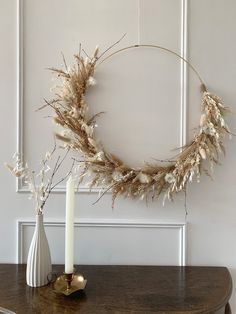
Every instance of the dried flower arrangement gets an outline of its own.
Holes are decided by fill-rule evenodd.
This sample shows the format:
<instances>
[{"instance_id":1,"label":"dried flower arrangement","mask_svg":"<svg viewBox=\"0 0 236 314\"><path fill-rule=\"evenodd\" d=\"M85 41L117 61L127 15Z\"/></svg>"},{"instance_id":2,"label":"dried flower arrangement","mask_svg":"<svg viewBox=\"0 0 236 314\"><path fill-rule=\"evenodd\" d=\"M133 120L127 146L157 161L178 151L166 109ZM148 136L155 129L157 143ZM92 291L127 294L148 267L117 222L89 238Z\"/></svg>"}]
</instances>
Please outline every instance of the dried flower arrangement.
<instances>
[{"instance_id":1,"label":"dried flower arrangement","mask_svg":"<svg viewBox=\"0 0 236 314\"><path fill-rule=\"evenodd\" d=\"M59 156L55 157L55 163L52 169L49 164L53 161L54 155L56 151L56 144L51 152L47 152L40 162L41 168L36 174L36 171L29 168L27 162L24 162L21 156L16 152L13 157L14 161L14 166L7 163L5 163L6 166L14 176L18 178L22 178L27 186L31 194L29 199L35 199L35 208L37 215L42 214L45 205L51 193L55 187L66 179L71 173L74 166L75 161L73 160L70 170L66 174L65 176L60 179L56 182L54 182L55 176L58 172L67 156L70 149L67 149L63 156Z\"/></svg>"},{"instance_id":2,"label":"dried flower arrangement","mask_svg":"<svg viewBox=\"0 0 236 314\"><path fill-rule=\"evenodd\" d=\"M54 120L56 124L62 126L64 130L62 134L57 134L57 138L63 141L66 146L82 153L84 160L82 164L82 177L88 174L93 174L93 178L90 184L90 189L96 186L104 187L98 201L107 191L112 190L112 205L118 195L134 198L148 199L149 195L153 199L158 198L163 191L164 193L164 198L173 199L173 195L181 191L186 191L187 184L196 176L198 182L203 171L211 177L213 169L213 165L218 163L220 153L225 152L222 140L227 134L230 135L230 131L225 121L225 114L231 111L222 102L218 97L209 92L194 67L186 60L176 53L163 47L157 46L145 45L166 50L176 55L186 62L198 76L202 84L202 102L201 107L202 111L200 122L199 130L190 144L182 147L180 152L169 165L159 164L147 164L142 168L133 168L123 163L119 158L108 152L98 142L95 137L94 132L96 125L96 120L101 113L91 116L89 114L89 108L85 97L87 92L96 82L94 78L94 73L99 61L109 49L99 55L99 50L97 47L92 57L89 57L83 49L84 54L80 51L75 57L76 63L72 69L68 68L65 61L65 70L57 69L53 68L51 69L62 81L55 99L46 102L46 106L50 106L55 112ZM203 161L208 161L210 166L210 170L204 169L203 165ZM118 52L114 52L107 57L103 58L100 64L106 59ZM122 49L118 51L122 51L137 46L133 46Z\"/></svg>"}]
</instances>

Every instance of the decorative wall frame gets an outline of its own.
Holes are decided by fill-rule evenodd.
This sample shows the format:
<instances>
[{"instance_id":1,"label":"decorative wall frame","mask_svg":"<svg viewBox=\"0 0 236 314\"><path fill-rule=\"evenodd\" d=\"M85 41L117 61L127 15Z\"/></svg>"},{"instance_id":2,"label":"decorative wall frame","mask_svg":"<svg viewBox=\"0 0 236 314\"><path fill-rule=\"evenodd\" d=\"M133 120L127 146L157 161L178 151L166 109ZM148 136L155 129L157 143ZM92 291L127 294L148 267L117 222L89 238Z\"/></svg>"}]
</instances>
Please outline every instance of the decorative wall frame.
<instances>
[{"instance_id":1,"label":"decorative wall frame","mask_svg":"<svg viewBox=\"0 0 236 314\"><path fill-rule=\"evenodd\" d=\"M17 0L17 135L16 133L17 141L17 145L16 150L20 155L24 155L24 136L23 132L24 118L24 96L23 92L24 88L24 74L23 70L24 64L24 57L23 53L24 41L24 34L23 30L24 24L23 18L24 8L24 0ZM186 63L182 60L180 60L180 89L181 87L180 97L180 147L182 147L186 144L187 134L187 112L188 82L188 71ZM181 0L181 19L180 48L180 54L184 59L188 58L187 52L188 42L187 43L188 35L188 0ZM22 179L18 178L16 180L16 192L28 192L27 188L26 188ZM54 192L59 193L65 192L65 186L58 186ZM84 186L80 186L80 192L89 192L89 188ZM100 188L93 188L91 192L98 192ZM138 32L140 31L138 28Z\"/></svg>"},{"instance_id":2,"label":"decorative wall frame","mask_svg":"<svg viewBox=\"0 0 236 314\"><path fill-rule=\"evenodd\" d=\"M173 230L178 230L178 241L179 245L178 254L178 266L185 266L187 261L187 224L180 222L162 222L142 220L107 220L101 220L97 219L91 220L87 220L81 219L80 222L75 222L75 228L97 227L102 228L110 228L108 227L117 228L129 228L154 229L156 230L161 229ZM17 222L17 248L16 257L17 255L16 263L23 263L23 250L24 242L23 244L24 232L24 228L28 227L32 227L35 225L35 221L19 219ZM45 227L64 227L66 223L59 221L47 221L44 223Z\"/></svg>"}]
</instances>

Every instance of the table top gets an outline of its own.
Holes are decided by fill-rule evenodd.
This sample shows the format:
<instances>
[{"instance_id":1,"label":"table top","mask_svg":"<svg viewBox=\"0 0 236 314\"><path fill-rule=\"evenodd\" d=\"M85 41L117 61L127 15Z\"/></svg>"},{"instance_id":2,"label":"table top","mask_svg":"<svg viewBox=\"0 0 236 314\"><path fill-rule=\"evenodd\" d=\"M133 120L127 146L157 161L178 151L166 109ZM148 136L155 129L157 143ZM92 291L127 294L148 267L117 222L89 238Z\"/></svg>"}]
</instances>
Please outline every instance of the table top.
<instances>
[{"instance_id":1,"label":"table top","mask_svg":"<svg viewBox=\"0 0 236 314\"><path fill-rule=\"evenodd\" d=\"M184 267L172 266L82 266L76 267L88 281L85 291L76 295L67 297L63 295L59 295L54 292L51 285L38 288L32 288L26 285L25 280L25 265L5 264L0 264L0 306L16 312L17 314L38 313L49 314L69 313L92 314L104 314L108 313L121 314L127 313L138 314L149 314L153 313L162 314L200 314L213 313L226 305L231 295L232 289L232 282L230 274L226 267L198 267L188 266ZM63 266L54 266L53 271L60 275L63 270Z\"/></svg>"}]
</instances>

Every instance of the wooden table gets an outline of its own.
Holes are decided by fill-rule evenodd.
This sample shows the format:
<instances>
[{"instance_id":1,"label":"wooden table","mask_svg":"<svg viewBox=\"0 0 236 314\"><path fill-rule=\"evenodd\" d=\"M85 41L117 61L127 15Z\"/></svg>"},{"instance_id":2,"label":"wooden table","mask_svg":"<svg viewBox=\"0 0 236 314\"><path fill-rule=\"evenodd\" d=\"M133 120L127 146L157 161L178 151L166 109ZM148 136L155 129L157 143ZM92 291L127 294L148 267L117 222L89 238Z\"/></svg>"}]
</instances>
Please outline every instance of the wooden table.
<instances>
[{"instance_id":1,"label":"wooden table","mask_svg":"<svg viewBox=\"0 0 236 314\"><path fill-rule=\"evenodd\" d=\"M162 314L185 314L214 313L220 309L225 307L225 313L231 313L228 303L232 289L232 283L230 274L227 268L219 267L190 267L128 266L80 266L79 270L88 281L85 293L81 293L73 297L67 297L55 294L50 285L39 288L32 288L27 286L25 282L25 265L9 265L2 264L0 267L0 307L4 307L16 312L18 314L36 313L51 314L57 314L61 313L102 314L110 313L119 314L129 313L136 314L149 314L153 313ZM55 266L54 271L59 273L63 270L62 266Z\"/></svg>"}]
</instances>

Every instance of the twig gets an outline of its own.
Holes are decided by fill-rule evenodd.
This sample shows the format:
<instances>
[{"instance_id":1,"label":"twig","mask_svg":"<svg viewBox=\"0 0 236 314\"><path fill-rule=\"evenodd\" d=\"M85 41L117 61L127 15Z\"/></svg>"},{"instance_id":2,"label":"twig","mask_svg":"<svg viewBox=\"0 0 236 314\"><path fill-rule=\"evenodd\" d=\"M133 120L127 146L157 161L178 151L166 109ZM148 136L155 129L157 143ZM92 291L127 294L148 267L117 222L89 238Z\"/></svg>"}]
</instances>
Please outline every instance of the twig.
<instances>
[{"instance_id":1,"label":"twig","mask_svg":"<svg viewBox=\"0 0 236 314\"><path fill-rule=\"evenodd\" d=\"M61 53L63 60L64 65L67 72L68 72L68 66L67 66L65 58L63 53L61 51Z\"/></svg>"},{"instance_id":2,"label":"twig","mask_svg":"<svg viewBox=\"0 0 236 314\"><path fill-rule=\"evenodd\" d=\"M106 194L106 193L116 185L118 184L116 183L113 184L106 189L97 200L93 203L91 204L94 205Z\"/></svg>"},{"instance_id":3,"label":"twig","mask_svg":"<svg viewBox=\"0 0 236 314\"><path fill-rule=\"evenodd\" d=\"M58 156L57 160L54 167L50 180L45 190L46 190L46 195L43 201L41 206L43 207L45 204L48 198L52 191L58 184L62 182L68 177L72 170L74 165L74 160L73 162L70 170L66 175L66 176L59 180L57 183L53 184L53 179L58 170L68 154L69 150L69 148L62 159L61 160L61 156Z\"/></svg>"},{"instance_id":4,"label":"twig","mask_svg":"<svg viewBox=\"0 0 236 314\"><path fill-rule=\"evenodd\" d=\"M185 187L184 192L184 201L185 215L185 221L187 221L188 212L187 205L187 187Z\"/></svg>"},{"instance_id":5,"label":"twig","mask_svg":"<svg viewBox=\"0 0 236 314\"><path fill-rule=\"evenodd\" d=\"M103 55L104 55L115 46L121 42L122 40L126 35L126 32L119 40L107 48L97 59L97 60L101 59Z\"/></svg>"},{"instance_id":6,"label":"twig","mask_svg":"<svg viewBox=\"0 0 236 314\"><path fill-rule=\"evenodd\" d=\"M81 50L85 53L84 54L88 57L88 60L89 58L91 62L92 58L88 55L84 49Z\"/></svg>"},{"instance_id":7,"label":"twig","mask_svg":"<svg viewBox=\"0 0 236 314\"><path fill-rule=\"evenodd\" d=\"M167 162L171 163L176 162L176 160L166 159L159 159L152 157L153 160L160 162Z\"/></svg>"},{"instance_id":8,"label":"twig","mask_svg":"<svg viewBox=\"0 0 236 314\"><path fill-rule=\"evenodd\" d=\"M60 167L67 156L70 150L70 148L68 148L64 156L58 165L56 171L57 172Z\"/></svg>"},{"instance_id":9,"label":"twig","mask_svg":"<svg viewBox=\"0 0 236 314\"><path fill-rule=\"evenodd\" d=\"M51 177L47 186L45 190L46 190L48 194L48 191L50 191L52 184L53 178L56 172L55 170L58 164L61 157L62 156L58 156L58 157L55 164Z\"/></svg>"},{"instance_id":10,"label":"twig","mask_svg":"<svg viewBox=\"0 0 236 314\"><path fill-rule=\"evenodd\" d=\"M37 112L43 109L49 105L47 104L45 104L41 106L34 111Z\"/></svg>"},{"instance_id":11,"label":"twig","mask_svg":"<svg viewBox=\"0 0 236 314\"><path fill-rule=\"evenodd\" d=\"M70 157L76 162L81 163L85 163L85 161L83 160L78 160L74 157Z\"/></svg>"},{"instance_id":12,"label":"twig","mask_svg":"<svg viewBox=\"0 0 236 314\"><path fill-rule=\"evenodd\" d=\"M71 166L71 167L67 174L65 176L52 186L51 191L59 184L65 180L67 178L68 178L69 175L72 174L72 171L74 167L75 161L74 159Z\"/></svg>"},{"instance_id":13,"label":"twig","mask_svg":"<svg viewBox=\"0 0 236 314\"><path fill-rule=\"evenodd\" d=\"M47 115L48 116L43 116L44 119L49 118L55 118L53 116Z\"/></svg>"},{"instance_id":14,"label":"twig","mask_svg":"<svg viewBox=\"0 0 236 314\"><path fill-rule=\"evenodd\" d=\"M95 119L96 118L100 116L100 115L105 113L107 112L102 111L98 113L97 113L90 118L87 123L89 126Z\"/></svg>"}]
</instances>

